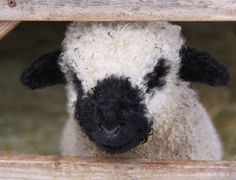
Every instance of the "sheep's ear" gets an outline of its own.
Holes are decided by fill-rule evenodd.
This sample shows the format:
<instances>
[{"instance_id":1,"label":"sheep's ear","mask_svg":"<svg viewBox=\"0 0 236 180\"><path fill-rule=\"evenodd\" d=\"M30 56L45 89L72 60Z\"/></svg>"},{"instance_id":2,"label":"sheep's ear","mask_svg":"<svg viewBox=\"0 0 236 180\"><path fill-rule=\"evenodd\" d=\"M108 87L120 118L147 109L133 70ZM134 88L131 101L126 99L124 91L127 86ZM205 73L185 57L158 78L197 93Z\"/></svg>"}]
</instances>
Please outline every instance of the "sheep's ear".
<instances>
[{"instance_id":1,"label":"sheep's ear","mask_svg":"<svg viewBox=\"0 0 236 180\"><path fill-rule=\"evenodd\" d=\"M26 86L32 89L42 88L53 85L60 84L61 84L65 82L64 75L60 70L58 63L59 58L61 51L59 50L57 51L45 54L39 58L39 59L34 62L23 71L20 78L21 82Z\"/></svg>"},{"instance_id":2,"label":"sheep's ear","mask_svg":"<svg viewBox=\"0 0 236 180\"><path fill-rule=\"evenodd\" d=\"M184 81L197 82L207 84L213 86L219 86L226 85L228 82L230 78L229 74L225 66L217 62L213 56L206 52L202 52L192 48L187 47L183 47L180 51L181 63L179 74L181 79L186 80Z\"/></svg>"}]
</instances>

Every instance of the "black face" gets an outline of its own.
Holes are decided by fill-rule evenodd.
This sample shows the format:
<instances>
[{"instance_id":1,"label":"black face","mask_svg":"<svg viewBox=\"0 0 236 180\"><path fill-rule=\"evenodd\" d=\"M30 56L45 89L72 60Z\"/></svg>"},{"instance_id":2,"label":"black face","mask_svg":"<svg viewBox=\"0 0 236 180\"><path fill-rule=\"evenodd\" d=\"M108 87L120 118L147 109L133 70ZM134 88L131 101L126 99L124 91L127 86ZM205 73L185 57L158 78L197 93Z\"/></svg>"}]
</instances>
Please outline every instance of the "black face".
<instances>
[{"instance_id":1,"label":"black face","mask_svg":"<svg viewBox=\"0 0 236 180\"><path fill-rule=\"evenodd\" d=\"M146 108L144 104L142 104L143 97L139 89L132 87L128 79L111 76L111 77L98 82L96 87L94 88L92 92L83 97L79 96L78 99L75 110L75 116L84 131L92 141L96 143L100 147L107 152L112 153L122 153L127 151L146 141L151 129L151 124L148 120L146 116ZM78 85L80 84L78 80L74 82Z\"/></svg>"}]
</instances>

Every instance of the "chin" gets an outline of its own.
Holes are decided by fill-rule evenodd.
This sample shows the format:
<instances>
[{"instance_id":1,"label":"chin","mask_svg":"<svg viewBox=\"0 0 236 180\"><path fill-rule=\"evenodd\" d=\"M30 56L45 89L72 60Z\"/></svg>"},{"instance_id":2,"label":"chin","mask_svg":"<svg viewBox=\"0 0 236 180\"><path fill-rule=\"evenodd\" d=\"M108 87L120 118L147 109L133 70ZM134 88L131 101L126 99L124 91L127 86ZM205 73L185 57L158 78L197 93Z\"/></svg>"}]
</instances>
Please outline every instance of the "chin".
<instances>
[{"instance_id":1,"label":"chin","mask_svg":"<svg viewBox=\"0 0 236 180\"><path fill-rule=\"evenodd\" d=\"M135 134L137 135L133 138L125 138L118 137L114 139L104 138L99 138L99 136L97 136L97 138L92 140L100 149L109 154L120 154L125 153L138 146L144 144L148 139L149 134L150 136L150 130L148 130L145 134L139 135L141 134ZM127 135L125 136L127 137Z\"/></svg>"}]
</instances>

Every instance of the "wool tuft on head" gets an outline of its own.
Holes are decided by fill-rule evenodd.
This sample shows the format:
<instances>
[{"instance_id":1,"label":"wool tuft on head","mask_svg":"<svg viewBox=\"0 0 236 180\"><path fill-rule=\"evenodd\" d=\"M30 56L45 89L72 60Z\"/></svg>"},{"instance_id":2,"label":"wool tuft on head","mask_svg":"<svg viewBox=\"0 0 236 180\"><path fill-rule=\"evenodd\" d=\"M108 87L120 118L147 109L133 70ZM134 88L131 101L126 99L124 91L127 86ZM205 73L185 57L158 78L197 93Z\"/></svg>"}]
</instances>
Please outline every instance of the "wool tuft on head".
<instances>
[{"instance_id":1,"label":"wool tuft on head","mask_svg":"<svg viewBox=\"0 0 236 180\"><path fill-rule=\"evenodd\" d=\"M102 157L112 156L157 159L222 159L222 147L216 132L207 113L199 102L196 94L189 86L190 81L215 86L226 85L229 80L229 75L224 65L217 62L214 57L206 52L196 50L185 46L180 27L166 22L154 23L82 23L74 22L68 26L65 39L62 44L62 49L51 53L45 54L23 71L21 78L22 83L31 89L35 89L57 84L65 83L67 92L69 117L65 127L61 143L61 154L66 155L91 156Z\"/></svg>"}]
</instances>

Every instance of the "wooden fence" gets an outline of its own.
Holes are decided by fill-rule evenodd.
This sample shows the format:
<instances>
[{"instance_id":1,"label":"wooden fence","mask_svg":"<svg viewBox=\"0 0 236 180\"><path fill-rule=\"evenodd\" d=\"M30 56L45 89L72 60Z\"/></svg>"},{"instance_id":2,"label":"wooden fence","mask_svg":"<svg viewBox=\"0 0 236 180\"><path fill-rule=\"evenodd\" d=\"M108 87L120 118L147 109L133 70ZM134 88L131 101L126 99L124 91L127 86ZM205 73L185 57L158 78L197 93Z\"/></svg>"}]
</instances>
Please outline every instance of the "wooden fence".
<instances>
[{"instance_id":1,"label":"wooden fence","mask_svg":"<svg viewBox=\"0 0 236 180\"><path fill-rule=\"evenodd\" d=\"M100 0L102 1L94 0L0 0L0 20L19 21L154 21L158 20L177 21L236 21L236 0Z\"/></svg>"},{"instance_id":2,"label":"wooden fence","mask_svg":"<svg viewBox=\"0 0 236 180\"><path fill-rule=\"evenodd\" d=\"M225 180L236 180L236 162L214 161L154 161L131 159L106 159L86 158L72 157L50 156L2 156L0 159L0 179L41 179L39 180L48 179L102 179L100 180L109 179L140 179L144 180L149 179L167 179L171 180L180 179L192 180L197 179L209 179L216 180L220 179Z\"/></svg>"},{"instance_id":3,"label":"wooden fence","mask_svg":"<svg viewBox=\"0 0 236 180\"><path fill-rule=\"evenodd\" d=\"M0 39L4 37L8 33L21 21L236 21L236 0L105 0L101 1L93 0L0 0L0 33ZM0 179L172 179L209 179L236 180L236 162L216 161L159 161L151 162L147 160L127 159L106 159L86 158L72 157L50 156L0 156Z\"/></svg>"}]
</instances>

